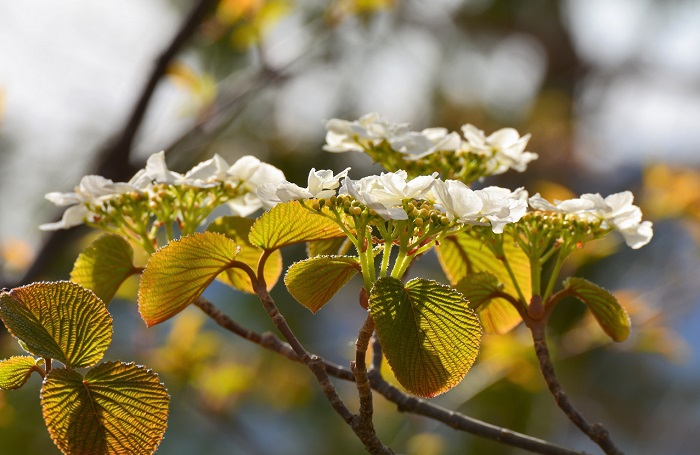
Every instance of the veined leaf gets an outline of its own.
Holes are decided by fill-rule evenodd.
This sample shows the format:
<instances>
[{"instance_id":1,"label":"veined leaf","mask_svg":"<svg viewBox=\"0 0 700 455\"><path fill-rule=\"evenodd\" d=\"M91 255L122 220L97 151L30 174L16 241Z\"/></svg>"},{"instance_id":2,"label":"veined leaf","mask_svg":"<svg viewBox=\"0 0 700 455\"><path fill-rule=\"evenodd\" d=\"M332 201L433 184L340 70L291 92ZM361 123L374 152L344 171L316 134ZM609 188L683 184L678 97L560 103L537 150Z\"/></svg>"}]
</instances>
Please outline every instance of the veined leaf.
<instances>
[{"instance_id":1,"label":"veined leaf","mask_svg":"<svg viewBox=\"0 0 700 455\"><path fill-rule=\"evenodd\" d=\"M257 219L253 225L249 237L250 243L263 249L270 250L293 244L311 241L345 237L345 233L333 220L305 209L298 201L290 201L277 205Z\"/></svg>"},{"instance_id":2,"label":"veined leaf","mask_svg":"<svg viewBox=\"0 0 700 455\"><path fill-rule=\"evenodd\" d=\"M481 335L481 328L476 314L469 308L466 299L455 289L430 280L413 279L405 285L397 278L387 277L377 280L370 294L369 307L371 316L376 325L377 334L388 362L399 382L410 392L422 397L433 397L452 388L462 380L477 357Z\"/></svg>"},{"instance_id":3,"label":"veined leaf","mask_svg":"<svg viewBox=\"0 0 700 455\"><path fill-rule=\"evenodd\" d=\"M41 371L36 363L36 359L30 356L14 356L10 358L0 361L0 389L7 390L16 389L22 387L26 382L33 371Z\"/></svg>"},{"instance_id":4,"label":"veined leaf","mask_svg":"<svg viewBox=\"0 0 700 455\"><path fill-rule=\"evenodd\" d=\"M483 306L487 304L498 292L502 290L503 286L494 275L486 272L476 273L465 276L455 287L470 302L470 307L478 311Z\"/></svg>"},{"instance_id":5,"label":"veined leaf","mask_svg":"<svg viewBox=\"0 0 700 455\"><path fill-rule=\"evenodd\" d=\"M351 242L345 237L339 237L337 238L308 242L307 245L307 253L308 257L342 254L341 250L344 246L345 242Z\"/></svg>"},{"instance_id":6,"label":"veined leaf","mask_svg":"<svg viewBox=\"0 0 700 455\"><path fill-rule=\"evenodd\" d=\"M247 218L232 216L228 216L217 219L208 227L207 231L220 233L233 240L241 248L235 260L245 263L257 272L258 264L263 250L252 245L248 239L248 235L255 220ZM242 270L238 268L226 270L218 276L219 280L243 292L255 294L248 275ZM267 258L263 274L268 290L274 287L282 271L282 256L280 251L275 251Z\"/></svg>"},{"instance_id":7,"label":"veined leaf","mask_svg":"<svg viewBox=\"0 0 700 455\"><path fill-rule=\"evenodd\" d=\"M107 234L94 241L89 247L78 256L70 276L71 280L91 290L107 305L112 299L123 282L130 276L140 271L133 264L134 253L130 244L121 236L114 234Z\"/></svg>"},{"instance_id":8,"label":"veined leaf","mask_svg":"<svg viewBox=\"0 0 700 455\"><path fill-rule=\"evenodd\" d=\"M92 292L75 283L65 281L30 284L2 294L0 308L0 316L10 332L23 343L27 350L36 356L52 358L71 368L87 367L96 363L102 358L112 339L112 319L103 302Z\"/></svg>"},{"instance_id":9,"label":"veined leaf","mask_svg":"<svg viewBox=\"0 0 700 455\"><path fill-rule=\"evenodd\" d=\"M470 274L484 272L494 275L503 286L503 292L517 297L518 295L512 280L509 275L501 260L495 257L488 247L465 232L460 232L446 238L436 249L439 261L451 284L456 285L466 276ZM477 310L483 326L487 332L506 333L511 330L521 322L520 316L515 308L503 298L496 298L481 306ZM526 255L507 234L502 234L507 236L504 240L504 252L513 271L519 286L525 297L529 301L531 294L531 278L529 261Z\"/></svg>"},{"instance_id":10,"label":"veined leaf","mask_svg":"<svg viewBox=\"0 0 700 455\"><path fill-rule=\"evenodd\" d=\"M318 256L295 263L289 268L285 277L285 285L292 296L300 303L315 313L324 305L360 270L358 259L354 257L344 256Z\"/></svg>"},{"instance_id":11,"label":"veined leaf","mask_svg":"<svg viewBox=\"0 0 700 455\"><path fill-rule=\"evenodd\" d=\"M54 442L65 455L110 455L151 454L155 451L164 434L167 424L169 397L165 387L159 382L158 375L142 366L113 362L99 364L84 376L71 369L54 369L49 372L42 387L41 398L44 419Z\"/></svg>"},{"instance_id":12,"label":"veined leaf","mask_svg":"<svg viewBox=\"0 0 700 455\"><path fill-rule=\"evenodd\" d=\"M581 301L587 306L605 333L615 341L620 342L626 340L630 332L630 320L628 315L624 308L620 305L614 295L595 284L582 278L575 277L571 277L564 281L564 287L569 290Z\"/></svg>"},{"instance_id":13,"label":"veined leaf","mask_svg":"<svg viewBox=\"0 0 700 455\"><path fill-rule=\"evenodd\" d=\"M171 318L197 299L208 286L221 272L232 267L239 248L234 241L221 234L210 232L205 232L184 237L170 243L152 255L142 275L139 287L138 304L141 317L149 327Z\"/></svg>"}]
</instances>

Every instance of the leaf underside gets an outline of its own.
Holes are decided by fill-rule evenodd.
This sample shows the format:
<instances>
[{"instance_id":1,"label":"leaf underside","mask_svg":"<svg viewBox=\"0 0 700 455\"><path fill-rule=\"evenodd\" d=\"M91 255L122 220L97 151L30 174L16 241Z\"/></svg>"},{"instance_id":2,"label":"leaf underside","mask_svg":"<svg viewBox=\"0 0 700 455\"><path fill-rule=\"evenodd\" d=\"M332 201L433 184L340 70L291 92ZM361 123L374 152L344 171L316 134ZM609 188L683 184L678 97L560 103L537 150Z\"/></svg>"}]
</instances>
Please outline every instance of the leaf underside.
<instances>
[{"instance_id":1,"label":"leaf underside","mask_svg":"<svg viewBox=\"0 0 700 455\"><path fill-rule=\"evenodd\" d=\"M405 285L398 279L388 277L377 280L370 294L370 314L376 325L377 333L387 360L399 382L412 393L419 396L430 398L449 390L462 380L476 359L480 343L481 331L478 318L462 295L452 288L430 280L413 279Z\"/></svg>"},{"instance_id":2,"label":"leaf underside","mask_svg":"<svg viewBox=\"0 0 700 455\"><path fill-rule=\"evenodd\" d=\"M22 387L26 382L33 371L37 370L36 361L32 356L14 356L10 358L0 361L0 389L7 390L16 389Z\"/></svg>"},{"instance_id":3,"label":"leaf underside","mask_svg":"<svg viewBox=\"0 0 700 455\"><path fill-rule=\"evenodd\" d=\"M616 342L621 342L627 339L630 333L630 319L626 311L619 303L613 294L593 283L582 278L574 277L570 277L564 283L564 287L571 291L575 296L587 306L604 332Z\"/></svg>"},{"instance_id":4,"label":"leaf underside","mask_svg":"<svg viewBox=\"0 0 700 455\"><path fill-rule=\"evenodd\" d=\"M322 215L313 212L303 207L299 201L290 201L278 204L255 221L250 232L249 239L251 244L267 250L271 250L298 243L345 237L345 234L336 222ZM327 209L323 209L324 213L329 213Z\"/></svg>"},{"instance_id":5,"label":"leaf underside","mask_svg":"<svg viewBox=\"0 0 700 455\"><path fill-rule=\"evenodd\" d=\"M502 291L513 296L518 295L512 280L502 262L480 240L476 239L465 232L460 232L446 238L436 249L439 261L451 284L455 286L468 275L484 272L494 275L503 286ZM477 310L484 329L488 332L503 334L508 332L521 322L520 316L515 308L509 302L502 298L495 298L478 306ZM504 241L504 252L514 273L521 290L528 302L531 296L531 281L529 261L524 252L517 246L512 238L506 237Z\"/></svg>"},{"instance_id":6,"label":"leaf underside","mask_svg":"<svg viewBox=\"0 0 700 455\"><path fill-rule=\"evenodd\" d=\"M49 372L42 387L41 398L44 419L54 442L64 454L77 455L111 455L152 454L162 439L167 423L169 396L164 386L159 382L158 375L142 366L117 362L106 362L93 368L84 376L72 369L54 369Z\"/></svg>"},{"instance_id":7,"label":"leaf underside","mask_svg":"<svg viewBox=\"0 0 700 455\"><path fill-rule=\"evenodd\" d=\"M30 284L2 294L0 308L0 316L10 332L23 343L25 348L35 356L52 358L71 368L87 367L96 363L102 358L112 339L112 319L103 302L92 292L73 282L62 281Z\"/></svg>"},{"instance_id":8,"label":"leaf underside","mask_svg":"<svg viewBox=\"0 0 700 455\"><path fill-rule=\"evenodd\" d=\"M358 272L360 267L357 258L345 256L318 256L295 263L289 268L285 277L285 285L292 296L300 303L315 313L322 307Z\"/></svg>"},{"instance_id":9,"label":"leaf underside","mask_svg":"<svg viewBox=\"0 0 700 455\"><path fill-rule=\"evenodd\" d=\"M142 275L139 287L138 304L141 317L149 327L162 322L174 316L196 300L215 278L223 271L232 267L238 251L236 243L222 234L205 232L192 235L173 241L152 255Z\"/></svg>"},{"instance_id":10,"label":"leaf underside","mask_svg":"<svg viewBox=\"0 0 700 455\"><path fill-rule=\"evenodd\" d=\"M107 306L112 299L121 285L129 276L138 273L139 269L135 268L133 264L134 251L130 244L120 235L112 234L107 234L96 240L78 256L70 276L70 280L92 290Z\"/></svg>"}]
</instances>

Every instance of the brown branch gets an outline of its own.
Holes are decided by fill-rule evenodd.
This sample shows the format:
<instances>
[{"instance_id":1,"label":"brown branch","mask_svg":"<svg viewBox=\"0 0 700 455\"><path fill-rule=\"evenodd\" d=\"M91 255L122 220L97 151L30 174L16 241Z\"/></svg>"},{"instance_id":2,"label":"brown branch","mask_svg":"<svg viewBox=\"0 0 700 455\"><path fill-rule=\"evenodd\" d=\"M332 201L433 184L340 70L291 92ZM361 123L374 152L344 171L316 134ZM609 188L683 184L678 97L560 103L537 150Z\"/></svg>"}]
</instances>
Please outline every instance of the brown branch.
<instances>
[{"instance_id":1,"label":"brown branch","mask_svg":"<svg viewBox=\"0 0 700 455\"><path fill-rule=\"evenodd\" d=\"M122 178L126 175L131 175L134 171L129 162L129 157L133 142L140 128L151 100L158 84L165 74L171 62L195 33L208 12L217 4L217 0L199 0L194 6L169 44L157 59L154 67L126 123L115 141L102 151L98 157L99 163L96 168L97 174L110 178Z\"/></svg>"},{"instance_id":2,"label":"brown branch","mask_svg":"<svg viewBox=\"0 0 700 455\"><path fill-rule=\"evenodd\" d=\"M367 448L370 453L393 455L393 451L381 442L376 433L373 422L373 400L371 388L367 373L366 356L369 343L373 333L375 325L371 317L368 315L359 333L356 343L356 350L355 359L351 364L351 369L355 377L360 403L360 409L359 414L355 420L353 427L356 432L361 431ZM370 446L366 445L370 442Z\"/></svg>"},{"instance_id":3,"label":"brown branch","mask_svg":"<svg viewBox=\"0 0 700 455\"><path fill-rule=\"evenodd\" d=\"M587 455L586 453L558 446L548 442L480 421L409 395L393 387L384 380L380 373L382 354L381 346L374 336L372 366L367 374L371 387L388 400L398 405L399 411L412 413L439 421L455 429L462 431L535 453L551 455ZM201 296L194 304L213 319L216 323L224 329L236 334L271 351L276 352L293 361L302 363L300 358L289 345L270 332L260 334L238 324ZM348 369L321 359L328 374L341 380L356 381L353 373Z\"/></svg>"},{"instance_id":4,"label":"brown branch","mask_svg":"<svg viewBox=\"0 0 700 455\"><path fill-rule=\"evenodd\" d=\"M258 333L239 324L222 312L210 302L200 296L193 304L201 310L215 321L220 327L233 333L264 348L277 353L292 361L301 363L301 360L288 343L286 343L270 332ZM331 375L337 378L349 381L356 381L353 373L348 369L323 359L323 364L327 372Z\"/></svg>"},{"instance_id":5,"label":"brown branch","mask_svg":"<svg viewBox=\"0 0 700 455\"><path fill-rule=\"evenodd\" d=\"M563 390L555 374L545 336L545 323L534 323L529 327L532 333L535 349L542 374L549 389L559 407L569 419L584 433L593 441L600 446L607 455L622 455L623 453L613 442L607 430L599 423L590 424L573 405L566 394Z\"/></svg>"}]
</instances>

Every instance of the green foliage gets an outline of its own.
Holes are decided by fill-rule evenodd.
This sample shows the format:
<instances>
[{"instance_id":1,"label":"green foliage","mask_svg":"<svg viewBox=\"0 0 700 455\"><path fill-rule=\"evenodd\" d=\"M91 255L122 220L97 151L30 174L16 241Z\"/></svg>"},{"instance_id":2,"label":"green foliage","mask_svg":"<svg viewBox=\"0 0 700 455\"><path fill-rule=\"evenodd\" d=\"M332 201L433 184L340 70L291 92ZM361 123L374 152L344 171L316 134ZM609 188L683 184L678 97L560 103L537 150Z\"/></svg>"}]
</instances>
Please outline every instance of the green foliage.
<instances>
[{"instance_id":1,"label":"green foliage","mask_svg":"<svg viewBox=\"0 0 700 455\"><path fill-rule=\"evenodd\" d=\"M265 213L253 224L249 236L250 243L266 250L272 250L297 243L338 238L345 238L345 234L335 221L304 208L297 200L284 203L278 204L269 211Z\"/></svg>"},{"instance_id":2,"label":"green foliage","mask_svg":"<svg viewBox=\"0 0 700 455\"><path fill-rule=\"evenodd\" d=\"M564 283L564 287L587 306L604 332L614 341L621 342L627 339L630 333L630 320L628 315L624 308L620 305L614 295L595 284L582 278L574 277L570 277Z\"/></svg>"},{"instance_id":3,"label":"green foliage","mask_svg":"<svg viewBox=\"0 0 700 455\"><path fill-rule=\"evenodd\" d=\"M112 319L102 301L91 291L76 283L64 281L37 283L1 292L0 316L10 332L19 339L22 347L35 355L44 357L38 360L30 356L17 356L0 362L0 389L15 389L23 386L32 372L37 371L44 379L41 394L43 415L51 437L62 452L68 455L149 454L155 451L165 432L170 397L155 373L141 366L116 362L103 363L90 369L84 376L74 369L93 366L102 358L112 339ZM65 368L51 369L53 359L65 364Z\"/></svg>"},{"instance_id":4,"label":"green foliage","mask_svg":"<svg viewBox=\"0 0 700 455\"><path fill-rule=\"evenodd\" d=\"M169 397L165 387L158 381L158 375L141 366L116 362L107 362L92 368L84 377L72 369L55 369L48 373L41 390L41 400L45 422L56 445L66 454L92 454L96 455L119 454L149 454L155 451L164 434L167 424Z\"/></svg>"},{"instance_id":5,"label":"green foliage","mask_svg":"<svg viewBox=\"0 0 700 455\"><path fill-rule=\"evenodd\" d=\"M449 236L436 248L439 261L449 280L453 285L457 285L467 275L484 272L494 275L503 286L503 292L514 296L518 295L515 285L501 259L497 258L482 240L472 237L466 232L462 232ZM509 302L502 298L496 298L479 305L477 309L482 325L487 332L506 333L520 323L521 319L517 311ZM513 239L504 234L503 251L514 274L517 284L528 301L531 295L531 281L529 260L527 256L515 243Z\"/></svg>"},{"instance_id":6,"label":"green foliage","mask_svg":"<svg viewBox=\"0 0 700 455\"><path fill-rule=\"evenodd\" d=\"M122 236L114 234L106 234L95 241L78 256L70 276L71 281L93 291L107 306L112 299L123 282L130 276L141 271L133 265L134 252L132 247Z\"/></svg>"},{"instance_id":7,"label":"green foliage","mask_svg":"<svg viewBox=\"0 0 700 455\"><path fill-rule=\"evenodd\" d=\"M462 380L477 357L481 336L481 328L476 314L469 308L464 296L452 288L430 280L413 279L405 285L398 279L387 277L378 280L370 293L369 307L383 351L398 381L410 392L422 397L433 397L452 388Z\"/></svg>"},{"instance_id":8,"label":"green foliage","mask_svg":"<svg viewBox=\"0 0 700 455\"><path fill-rule=\"evenodd\" d=\"M50 283L37 283L17 288L2 294L0 308L0 316L8 329L14 336L23 342L29 352L37 356L55 359L71 368L88 367L98 362L103 356L112 339L112 320L102 301L90 291L75 283L63 281Z\"/></svg>"},{"instance_id":9,"label":"green foliage","mask_svg":"<svg viewBox=\"0 0 700 455\"><path fill-rule=\"evenodd\" d=\"M7 390L16 389L22 387L26 382L33 371L42 371L37 366L37 362L35 358L30 356L14 356L0 362L0 389Z\"/></svg>"},{"instance_id":10,"label":"green foliage","mask_svg":"<svg viewBox=\"0 0 700 455\"><path fill-rule=\"evenodd\" d=\"M471 307L477 311L497 295L497 293L502 291L503 286L494 275L484 272L480 273L476 273L465 276L455 287L458 291L462 293L469 302Z\"/></svg>"},{"instance_id":11,"label":"green foliage","mask_svg":"<svg viewBox=\"0 0 700 455\"><path fill-rule=\"evenodd\" d=\"M359 262L356 257L340 256L318 256L295 263L289 268L285 277L285 285L292 296L300 303L315 313L322 307L360 270Z\"/></svg>"},{"instance_id":12,"label":"green foliage","mask_svg":"<svg viewBox=\"0 0 700 455\"><path fill-rule=\"evenodd\" d=\"M307 247L307 255L310 257L328 255L335 255L340 254L345 245L350 243L346 237L339 237L337 238L308 242Z\"/></svg>"},{"instance_id":13,"label":"green foliage","mask_svg":"<svg viewBox=\"0 0 700 455\"><path fill-rule=\"evenodd\" d=\"M143 319L149 327L171 318L197 299L215 278L224 271L232 267L238 253L238 246L234 241L221 234L209 232L188 236L170 243L152 255L141 277L138 300L139 311Z\"/></svg>"},{"instance_id":14,"label":"green foliage","mask_svg":"<svg viewBox=\"0 0 700 455\"><path fill-rule=\"evenodd\" d=\"M236 257L237 261L247 264L251 269L256 271L261 257L264 251L257 247L252 245L248 239L248 235L255 220L247 218L232 216L219 218L208 227L207 231L220 233L233 240L240 249ZM226 269L219 277L221 281L243 292L255 294L249 276L239 268ZM264 267L264 277L268 290L274 287L282 271L282 254L278 250L271 253L266 259Z\"/></svg>"}]
</instances>

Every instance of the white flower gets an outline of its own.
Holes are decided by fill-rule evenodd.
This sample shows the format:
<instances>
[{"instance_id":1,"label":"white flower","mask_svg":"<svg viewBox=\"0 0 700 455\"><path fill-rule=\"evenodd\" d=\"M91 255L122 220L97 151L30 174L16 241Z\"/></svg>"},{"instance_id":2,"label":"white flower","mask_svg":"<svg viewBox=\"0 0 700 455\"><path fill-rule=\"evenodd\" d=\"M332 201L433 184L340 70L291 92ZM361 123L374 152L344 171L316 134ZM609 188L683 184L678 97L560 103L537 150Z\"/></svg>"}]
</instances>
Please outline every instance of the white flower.
<instances>
[{"instance_id":1,"label":"white flower","mask_svg":"<svg viewBox=\"0 0 700 455\"><path fill-rule=\"evenodd\" d=\"M38 229L48 231L52 230L65 229L79 225L92 218L95 215L87 209L87 204L97 204L104 200L117 195L132 191L137 191L138 189L129 184L123 183L115 183L111 180L100 176L93 175L89 175L82 178L78 185L74 188L74 192L67 193L53 192L46 194L46 199L58 206L70 206L64 213L61 221L53 223L48 223L40 225Z\"/></svg>"},{"instance_id":2,"label":"white flower","mask_svg":"<svg viewBox=\"0 0 700 455\"><path fill-rule=\"evenodd\" d=\"M647 244L653 236L652 222L646 221L642 222L642 213L640 208L632 204L633 196L631 192L626 191L610 195L604 199L600 194L585 194L577 198L561 201L556 201L552 204L542 198L539 193L529 199L530 206L534 209L574 215L583 220L591 222L600 222L600 226L604 229L613 229L619 231L623 236L627 245L633 249L637 249Z\"/></svg>"},{"instance_id":3,"label":"white flower","mask_svg":"<svg viewBox=\"0 0 700 455\"><path fill-rule=\"evenodd\" d=\"M444 211L448 218L464 224L483 225L491 224L493 232L498 234L502 233L506 224L516 222L525 214L527 209L526 192L521 188L513 192L507 189L493 186L474 191L462 182L453 180L442 181L436 180L432 189L432 197L436 207Z\"/></svg>"},{"instance_id":4,"label":"white flower","mask_svg":"<svg viewBox=\"0 0 700 455\"><path fill-rule=\"evenodd\" d=\"M369 176L356 181L346 178L340 192L348 194L369 208L373 210L384 219L405 220L408 216L403 207L403 201L414 199L425 199L428 191L433 184L438 173L428 176L420 176L407 182L407 175L405 171L401 170L396 172L383 173L378 176Z\"/></svg>"},{"instance_id":5,"label":"white flower","mask_svg":"<svg viewBox=\"0 0 700 455\"><path fill-rule=\"evenodd\" d=\"M263 203L256 193L258 187L267 183L272 183L285 181L285 177L283 172L270 164L264 163L252 156L244 156L238 160L226 171L227 179L239 184L242 189L248 191L244 195L230 200L227 204L234 214L240 216L246 216L263 207Z\"/></svg>"},{"instance_id":6,"label":"white flower","mask_svg":"<svg viewBox=\"0 0 700 455\"><path fill-rule=\"evenodd\" d=\"M406 160L416 160L438 151L455 151L461 147L462 141L458 133L454 132L449 132L444 128L429 128L419 132L410 132L401 137L390 138L389 141L393 149L407 154Z\"/></svg>"},{"instance_id":7,"label":"white flower","mask_svg":"<svg viewBox=\"0 0 700 455\"><path fill-rule=\"evenodd\" d=\"M217 153L210 159L202 162L195 166L184 175L184 180L187 185L202 188L212 187L226 181L229 177L227 173L231 166L221 157Z\"/></svg>"},{"instance_id":8,"label":"white flower","mask_svg":"<svg viewBox=\"0 0 700 455\"><path fill-rule=\"evenodd\" d=\"M363 146L375 145L383 141L391 138L403 136L409 132L407 124L393 124L380 119L377 113L371 113L363 116L358 120L352 122L339 119L332 119L326 122L325 126L327 130L326 139L326 144L322 149L331 152L363 151Z\"/></svg>"},{"instance_id":9,"label":"white flower","mask_svg":"<svg viewBox=\"0 0 700 455\"><path fill-rule=\"evenodd\" d=\"M526 170L528 163L538 158L537 154L525 151L524 150L530 138L530 134L520 137L519 133L513 128L505 128L497 131L486 137L484 132L470 124L462 125L462 131L466 140L472 151L490 157L486 167L491 175L501 174L512 168L520 173Z\"/></svg>"},{"instance_id":10,"label":"white flower","mask_svg":"<svg viewBox=\"0 0 700 455\"><path fill-rule=\"evenodd\" d=\"M340 179L346 177L350 168L347 168L335 176L332 170L321 170L317 171L312 167L308 177L308 184L307 188L303 188L293 183L286 181L275 183L267 183L262 185L257 188L257 194L265 206L271 207L281 202L286 202L292 200L319 198L327 198L336 195L338 187L340 186Z\"/></svg>"}]
</instances>

